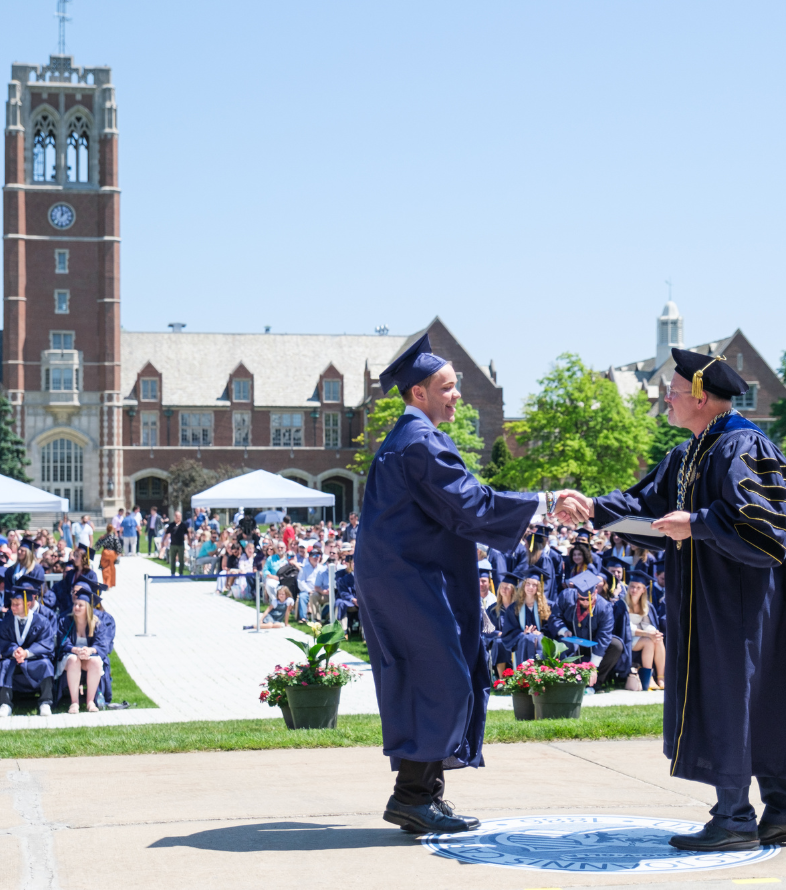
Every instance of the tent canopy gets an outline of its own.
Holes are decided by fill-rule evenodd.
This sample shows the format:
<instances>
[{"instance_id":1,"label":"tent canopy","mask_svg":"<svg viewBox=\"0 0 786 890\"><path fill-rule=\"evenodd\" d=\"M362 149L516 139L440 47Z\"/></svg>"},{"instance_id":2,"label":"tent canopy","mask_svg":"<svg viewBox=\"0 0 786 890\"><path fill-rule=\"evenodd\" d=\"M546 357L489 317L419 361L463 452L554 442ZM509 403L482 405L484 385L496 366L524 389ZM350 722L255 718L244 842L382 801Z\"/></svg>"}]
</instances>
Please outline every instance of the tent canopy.
<instances>
[{"instance_id":1,"label":"tent canopy","mask_svg":"<svg viewBox=\"0 0 786 890\"><path fill-rule=\"evenodd\" d=\"M33 486L5 476L0 475L0 513L22 513L69 512L69 500L54 495Z\"/></svg>"},{"instance_id":2,"label":"tent canopy","mask_svg":"<svg viewBox=\"0 0 786 890\"><path fill-rule=\"evenodd\" d=\"M240 506L254 508L299 507L327 507L335 505L335 496L303 485L279 475L262 470L258 470L229 479L193 496L191 500L191 507L231 508Z\"/></svg>"}]
</instances>

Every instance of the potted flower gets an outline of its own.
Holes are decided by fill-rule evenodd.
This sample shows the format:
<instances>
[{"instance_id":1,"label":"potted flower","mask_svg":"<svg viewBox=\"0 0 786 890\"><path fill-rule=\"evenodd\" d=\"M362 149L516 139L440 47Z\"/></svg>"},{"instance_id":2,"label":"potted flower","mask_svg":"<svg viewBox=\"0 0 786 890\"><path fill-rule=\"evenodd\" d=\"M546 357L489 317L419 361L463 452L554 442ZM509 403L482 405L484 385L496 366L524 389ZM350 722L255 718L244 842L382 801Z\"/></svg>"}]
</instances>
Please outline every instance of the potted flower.
<instances>
[{"instance_id":1,"label":"potted flower","mask_svg":"<svg viewBox=\"0 0 786 890\"><path fill-rule=\"evenodd\" d=\"M501 678L494 681L492 689L492 693L496 695L510 695L512 699L513 709L516 720L535 720L535 713L533 700L530 694L529 683L522 671L523 664L516 672L510 668L505 669Z\"/></svg>"},{"instance_id":2,"label":"potted flower","mask_svg":"<svg viewBox=\"0 0 786 890\"><path fill-rule=\"evenodd\" d=\"M563 644L543 636L541 643L543 655L539 658L531 659L520 666L514 674L521 674L522 679L528 684L533 699L536 719L579 718L585 689L597 669L589 662L578 662L575 657L560 660L559 656L568 648Z\"/></svg>"},{"instance_id":3,"label":"potted flower","mask_svg":"<svg viewBox=\"0 0 786 890\"><path fill-rule=\"evenodd\" d=\"M293 724L296 729L307 728L335 728L340 697L341 687L355 679L355 672L345 665L330 664L330 658L338 651L340 643L344 641L344 631L340 621L323 627L316 623L309 625L315 643L287 638L305 653L308 662L297 665L293 681L286 686L286 697L291 711Z\"/></svg>"},{"instance_id":4,"label":"potted flower","mask_svg":"<svg viewBox=\"0 0 786 890\"><path fill-rule=\"evenodd\" d=\"M294 661L285 666L276 665L275 670L266 677L261 685L263 688L260 694L260 701L267 704L271 707L279 706L288 729L295 729L292 720L292 716L287 697L287 688L298 682L299 666Z\"/></svg>"}]
</instances>

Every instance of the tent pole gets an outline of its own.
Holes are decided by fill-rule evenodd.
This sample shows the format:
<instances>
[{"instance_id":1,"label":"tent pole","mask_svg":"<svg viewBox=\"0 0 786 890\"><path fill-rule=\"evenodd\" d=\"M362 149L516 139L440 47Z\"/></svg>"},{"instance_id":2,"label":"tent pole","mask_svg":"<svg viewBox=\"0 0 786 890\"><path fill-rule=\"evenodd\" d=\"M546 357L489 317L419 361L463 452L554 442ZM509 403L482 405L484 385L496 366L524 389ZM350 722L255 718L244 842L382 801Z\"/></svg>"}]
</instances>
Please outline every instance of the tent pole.
<instances>
[{"instance_id":1,"label":"tent pole","mask_svg":"<svg viewBox=\"0 0 786 890\"><path fill-rule=\"evenodd\" d=\"M135 635L138 637L151 637L156 635L148 633L148 603L149 581L149 575L145 573L144 578L144 633Z\"/></svg>"},{"instance_id":2,"label":"tent pole","mask_svg":"<svg viewBox=\"0 0 786 890\"><path fill-rule=\"evenodd\" d=\"M260 575L259 570L255 570L255 587L256 609L256 626L253 632L258 633L260 632L259 626L260 620Z\"/></svg>"},{"instance_id":3,"label":"tent pole","mask_svg":"<svg viewBox=\"0 0 786 890\"><path fill-rule=\"evenodd\" d=\"M329 619L331 625L335 622L335 581L336 567L335 563L330 563L328 568L329 570Z\"/></svg>"}]
</instances>

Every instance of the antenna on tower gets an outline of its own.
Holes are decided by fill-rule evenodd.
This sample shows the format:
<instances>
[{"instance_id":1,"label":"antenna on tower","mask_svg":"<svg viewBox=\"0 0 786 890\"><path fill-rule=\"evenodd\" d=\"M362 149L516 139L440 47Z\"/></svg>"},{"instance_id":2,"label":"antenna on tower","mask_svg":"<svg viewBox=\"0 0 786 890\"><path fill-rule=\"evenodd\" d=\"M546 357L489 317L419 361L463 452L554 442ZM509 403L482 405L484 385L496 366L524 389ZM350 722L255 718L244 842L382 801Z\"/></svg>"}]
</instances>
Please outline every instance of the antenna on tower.
<instances>
[{"instance_id":1,"label":"antenna on tower","mask_svg":"<svg viewBox=\"0 0 786 890\"><path fill-rule=\"evenodd\" d=\"M672 283L671 278L670 278L665 281L669 289L669 301L673 300L672 299Z\"/></svg>"},{"instance_id":2,"label":"antenna on tower","mask_svg":"<svg viewBox=\"0 0 786 890\"><path fill-rule=\"evenodd\" d=\"M57 11L54 16L58 19L59 36L58 37L58 53L64 56L66 49L66 23L72 20L67 16L67 10L68 4L72 0L58 0L57 5Z\"/></svg>"}]
</instances>

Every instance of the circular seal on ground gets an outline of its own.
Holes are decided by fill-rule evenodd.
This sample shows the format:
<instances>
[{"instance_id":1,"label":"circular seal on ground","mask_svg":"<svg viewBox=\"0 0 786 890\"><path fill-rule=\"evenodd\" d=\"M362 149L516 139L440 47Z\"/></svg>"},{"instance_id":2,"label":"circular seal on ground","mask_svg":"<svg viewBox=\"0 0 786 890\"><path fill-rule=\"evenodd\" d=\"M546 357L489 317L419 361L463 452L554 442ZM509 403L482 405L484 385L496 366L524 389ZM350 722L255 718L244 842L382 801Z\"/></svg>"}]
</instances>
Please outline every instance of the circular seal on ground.
<instances>
[{"instance_id":1,"label":"circular seal on ground","mask_svg":"<svg viewBox=\"0 0 786 890\"><path fill-rule=\"evenodd\" d=\"M668 844L672 835L698 832L704 826L694 822L633 816L595 815L546 815L484 821L477 830L458 834L429 834L421 842L439 855L468 863L547 871L605 874L615 872L658 873L694 871L737 867L763 861L778 854L780 847L764 847L751 851L704 853L681 851Z\"/></svg>"}]
</instances>

